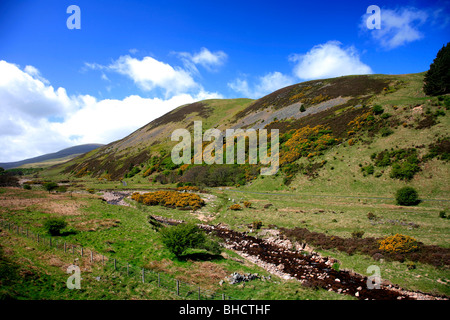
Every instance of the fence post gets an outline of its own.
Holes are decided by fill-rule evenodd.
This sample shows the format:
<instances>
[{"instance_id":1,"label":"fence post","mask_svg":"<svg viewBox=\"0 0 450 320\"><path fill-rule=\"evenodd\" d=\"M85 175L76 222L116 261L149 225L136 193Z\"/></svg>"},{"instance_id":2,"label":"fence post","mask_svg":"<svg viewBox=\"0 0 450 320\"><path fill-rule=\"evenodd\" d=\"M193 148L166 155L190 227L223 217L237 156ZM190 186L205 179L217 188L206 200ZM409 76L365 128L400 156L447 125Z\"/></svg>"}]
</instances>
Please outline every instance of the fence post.
<instances>
[{"instance_id":1,"label":"fence post","mask_svg":"<svg viewBox=\"0 0 450 320\"><path fill-rule=\"evenodd\" d=\"M201 292L200 294L201 290L200 285L198 288L198 300L201 300Z\"/></svg>"},{"instance_id":2,"label":"fence post","mask_svg":"<svg viewBox=\"0 0 450 320\"><path fill-rule=\"evenodd\" d=\"M222 293L222 300L225 300L225 295L226 294Z\"/></svg>"},{"instance_id":3,"label":"fence post","mask_svg":"<svg viewBox=\"0 0 450 320\"><path fill-rule=\"evenodd\" d=\"M64 253L66 253L66 249L67 247L66 242L64 242Z\"/></svg>"},{"instance_id":4,"label":"fence post","mask_svg":"<svg viewBox=\"0 0 450 320\"><path fill-rule=\"evenodd\" d=\"M114 270L116 270L116 259L114 259Z\"/></svg>"},{"instance_id":5,"label":"fence post","mask_svg":"<svg viewBox=\"0 0 450 320\"><path fill-rule=\"evenodd\" d=\"M83 256L83 247L81 247L81 256Z\"/></svg>"},{"instance_id":6,"label":"fence post","mask_svg":"<svg viewBox=\"0 0 450 320\"><path fill-rule=\"evenodd\" d=\"M90 260L92 264L93 261L93 253L91 249Z\"/></svg>"},{"instance_id":7,"label":"fence post","mask_svg":"<svg viewBox=\"0 0 450 320\"><path fill-rule=\"evenodd\" d=\"M142 283L145 283L145 270L146 269L142 268Z\"/></svg>"},{"instance_id":8,"label":"fence post","mask_svg":"<svg viewBox=\"0 0 450 320\"><path fill-rule=\"evenodd\" d=\"M158 287L160 287L160 273L158 273Z\"/></svg>"},{"instance_id":9,"label":"fence post","mask_svg":"<svg viewBox=\"0 0 450 320\"><path fill-rule=\"evenodd\" d=\"M180 280L176 279L176 294L179 295L179 281Z\"/></svg>"}]
</instances>

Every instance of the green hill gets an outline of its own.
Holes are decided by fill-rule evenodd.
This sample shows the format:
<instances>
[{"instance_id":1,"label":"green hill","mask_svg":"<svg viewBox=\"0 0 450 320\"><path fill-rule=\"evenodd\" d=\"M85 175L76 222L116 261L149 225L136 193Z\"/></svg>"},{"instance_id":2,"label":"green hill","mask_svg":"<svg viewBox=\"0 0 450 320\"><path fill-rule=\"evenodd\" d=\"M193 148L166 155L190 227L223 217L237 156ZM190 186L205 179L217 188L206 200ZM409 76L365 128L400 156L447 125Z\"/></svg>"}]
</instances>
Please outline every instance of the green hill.
<instances>
[{"instance_id":1,"label":"green hill","mask_svg":"<svg viewBox=\"0 0 450 320\"><path fill-rule=\"evenodd\" d=\"M206 100L182 106L153 121L122 139L92 151L61 166L54 173L60 173L77 178L88 177L112 180L135 179L143 183L187 183L210 186L246 184L245 188L263 190L298 190L323 193L334 193L336 189L348 194L369 194L386 195L407 182L421 189L423 195L435 197L445 197L449 190L445 182L449 175L448 168L449 136L448 97L427 97L422 90L424 73L400 75L369 75L349 76L304 82L281 89L257 100L243 99ZM192 131L195 120L202 120L203 130L217 128L223 132L227 129L243 128L266 129L280 129L280 170L276 176L263 178L259 174L260 165L189 165L180 166L172 163L169 152L176 143L169 140L174 129L184 128Z\"/></svg>"}]
</instances>

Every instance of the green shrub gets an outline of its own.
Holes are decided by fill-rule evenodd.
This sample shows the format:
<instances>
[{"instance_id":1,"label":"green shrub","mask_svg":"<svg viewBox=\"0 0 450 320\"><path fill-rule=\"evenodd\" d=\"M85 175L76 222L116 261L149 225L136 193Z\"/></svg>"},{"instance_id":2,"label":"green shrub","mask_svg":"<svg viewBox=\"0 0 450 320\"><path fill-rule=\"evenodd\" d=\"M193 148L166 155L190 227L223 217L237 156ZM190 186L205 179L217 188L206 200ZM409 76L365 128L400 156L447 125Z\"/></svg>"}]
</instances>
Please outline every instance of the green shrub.
<instances>
[{"instance_id":1,"label":"green shrub","mask_svg":"<svg viewBox=\"0 0 450 320\"><path fill-rule=\"evenodd\" d=\"M44 183L43 187L45 187L43 188L49 192L49 193L53 190L57 188L58 188L58 184L54 182L46 182L48 183Z\"/></svg>"},{"instance_id":2,"label":"green shrub","mask_svg":"<svg viewBox=\"0 0 450 320\"><path fill-rule=\"evenodd\" d=\"M419 200L417 191L414 188L410 187L403 187L397 191L395 196L397 205L402 205L409 206L418 204Z\"/></svg>"},{"instance_id":3,"label":"green shrub","mask_svg":"<svg viewBox=\"0 0 450 320\"><path fill-rule=\"evenodd\" d=\"M395 178L403 180L409 180L413 178L414 174L420 170L419 166L417 164L406 161L400 164L398 163L393 164L390 176L391 178Z\"/></svg>"},{"instance_id":4,"label":"green shrub","mask_svg":"<svg viewBox=\"0 0 450 320\"><path fill-rule=\"evenodd\" d=\"M390 135L394 133L395 132L391 129L387 127L383 127L382 129L381 127L380 133L382 137L385 137Z\"/></svg>"},{"instance_id":5,"label":"green shrub","mask_svg":"<svg viewBox=\"0 0 450 320\"><path fill-rule=\"evenodd\" d=\"M169 251L178 257L184 254L188 248L204 249L216 254L220 252L220 248L216 242L208 238L203 231L198 228L194 223L183 223L178 225L169 227L161 228L160 233L161 239L163 243Z\"/></svg>"},{"instance_id":6,"label":"green shrub","mask_svg":"<svg viewBox=\"0 0 450 320\"><path fill-rule=\"evenodd\" d=\"M61 231L67 226L67 224L65 220L60 218L48 218L44 223L44 227L47 232L51 235L53 236L57 236L61 235Z\"/></svg>"},{"instance_id":7,"label":"green shrub","mask_svg":"<svg viewBox=\"0 0 450 320\"><path fill-rule=\"evenodd\" d=\"M31 190L31 186L28 184L24 184L23 187L25 190Z\"/></svg>"},{"instance_id":8,"label":"green shrub","mask_svg":"<svg viewBox=\"0 0 450 320\"><path fill-rule=\"evenodd\" d=\"M370 175L374 173L374 166L372 165L367 165L369 166L365 166L361 168L362 173L363 171L364 176L368 175L366 174Z\"/></svg>"},{"instance_id":9,"label":"green shrub","mask_svg":"<svg viewBox=\"0 0 450 320\"><path fill-rule=\"evenodd\" d=\"M379 115L383 113L384 111L383 107L380 105L374 105L372 109L374 114L377 115Z\"/></svg>"}]
</instances>

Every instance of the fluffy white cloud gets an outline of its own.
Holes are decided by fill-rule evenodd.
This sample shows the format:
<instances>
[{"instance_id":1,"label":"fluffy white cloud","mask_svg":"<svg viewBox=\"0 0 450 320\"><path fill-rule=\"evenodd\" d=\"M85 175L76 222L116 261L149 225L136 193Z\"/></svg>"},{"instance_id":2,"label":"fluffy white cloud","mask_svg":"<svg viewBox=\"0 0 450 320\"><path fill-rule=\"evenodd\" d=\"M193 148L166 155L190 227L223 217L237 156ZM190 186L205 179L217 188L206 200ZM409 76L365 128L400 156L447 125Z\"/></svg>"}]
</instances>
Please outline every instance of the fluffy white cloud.
<instances>
[{"instance_id":1,"label":"fluffy white cloud","mask_svg":"<svg viewBox=\"0 0 450 320\"><path fill-rule=\"evenodd\" d=\"M231 89L244 95L245 97L257 99L262 97L279 89L285 87L294 83L294 80L289 76L287 76L279 72L273 72L265 75L266 76L259 77L257 83L250 87L247 81L248 80L239 78L227 84Z\"/></svg>"},{"instance_id":2,"label":"fluffy white cloud","mask_svg":"<svg viewBox=\"0 0 450 320\"><path fill-rule=\"evenodd\" d=\"M303 80L337 77L347 75L368 74L373 73L370 67L362 62L361 61L355 47L343 48L341 47L341 43L337 41L328 41L328 42L314 46L310 51L303 55L297 54L291 55L289 59L296 64L293 71L296 76Z\"/></svg>"},{"instance_id":3,"label":"fluffy white cloud","mask_svg":"<svg viewBox=\"0 0 450 320\"><path fill-rule=\"evenodd\" d=\"M367 14L362 17L362 21L360 27L370 33L373 38L384 48L390 50L414 41L422 39L424 35L419 29L428 19L429 15L425 10L421 10L414 8L407 8L403 7L394 10L382 8L380 12L381 24L381 28L379 29L367 30L366 21L368 16Z\"/></svg>"},{"instance_id":4,"label":"fluffy white cloud","mask_svg":"<svg viewBox=\"0 0 450 320\"><path fill-rule=\"evenodd\" d=\"M200 88L195 94L181 93L174 95L169 99L155 98L144 98L135 95L127 97L121 100L113 99L98 100L94 97L87 95L68 96L64 88L55 89L39 79L41 73L35 68L29 65L23 69L5 61L0 61L0 111L2 115L0 119L0 162L7 162L20 160L59 150L74 145L88 143L108 143L122 138L156 118L181 105L209 98L222 98L220 94L207 92Z\"/></svg>"},{"instance_id":5,"label":"fluffy white cloud","mask_svg":"<svg viewBox=\"0 0 450 320\"><path fill-rule=\"evenodd\" d=\"M144 90L150 91L156 88L160 88L164 90L167 96L170 95L188 91L189 89L199 88L199 86L192 77L189 72L180 68L172 66L148 56L145 57L141 60L126 55L121 57L106 68L127 76L133 80L138 86Z\"/></svg>"}]
</instances>

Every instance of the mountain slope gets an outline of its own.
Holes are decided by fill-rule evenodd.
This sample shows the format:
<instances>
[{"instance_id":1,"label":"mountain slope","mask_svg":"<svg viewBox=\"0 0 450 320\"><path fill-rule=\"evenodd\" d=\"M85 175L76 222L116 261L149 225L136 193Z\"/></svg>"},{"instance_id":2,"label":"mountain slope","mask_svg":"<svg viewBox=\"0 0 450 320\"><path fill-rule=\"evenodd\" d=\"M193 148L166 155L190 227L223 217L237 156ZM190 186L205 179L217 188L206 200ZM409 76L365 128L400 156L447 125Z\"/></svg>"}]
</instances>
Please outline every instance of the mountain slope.
<instances>
[{"instance_id":1,"label":"mountain slope","mask_svg":"<svg viewBox=\"0 0 450 320\"><path fill-rule=\"evenodd\" d=\"M101 144L83 144L85 145L80 145L67 148L54 153L51 153L31 158L19 161L13 162L4 163L0 163L0 167L7 169L16 168L25 165L35 164L39 163L52 161L59 160L69 160L77 156L85 153L100 147L104 145Z\"/></svg>"},{"instance_id":2,"label":"mountain slope","mask_svg":"<svg viewBox=\"0 0 450 320\"><path fill-rule=\"evenodd\" d=\"M422 91L424 73L401 75L372 75L350 76L304 82L280 89L258 100L240 99L202 101L180 107L153 121L124 138L75 159L60 167L62 172L77 177L88 175L113 180L128 178L138 175L154 182L205 184L209 186L243 184L251 181L250 187L270 189L274 186L268 181L276 181L280 188L295 188L313 185L330 190L341 187L336 181L346 181L352 190L397 186L420 177L433 176L431 180L421 181L429 185L430 192L436 195L448 192L441 180L448 176L445 161L449 143L449 123L447 98L429 98ZM264 180L259 178L259 167L254 165L243 165L239 168L222 165L200 166L174 165L170 158L170 151L176 143L169 140L174 129L185 128L192 131L194 120L202 120L203 129L216 128L222 131L232 128L280 129L280 171L278 175ZM387 157L388 164L379 167L375 157ZM352 155L347 164L337 152ZM401 158L400 154L413 154L412 159ZM438 172L439 176L433 175L432 171ZM389 149L391 153L382 152Z\"/></svg>"}]
</instances>

